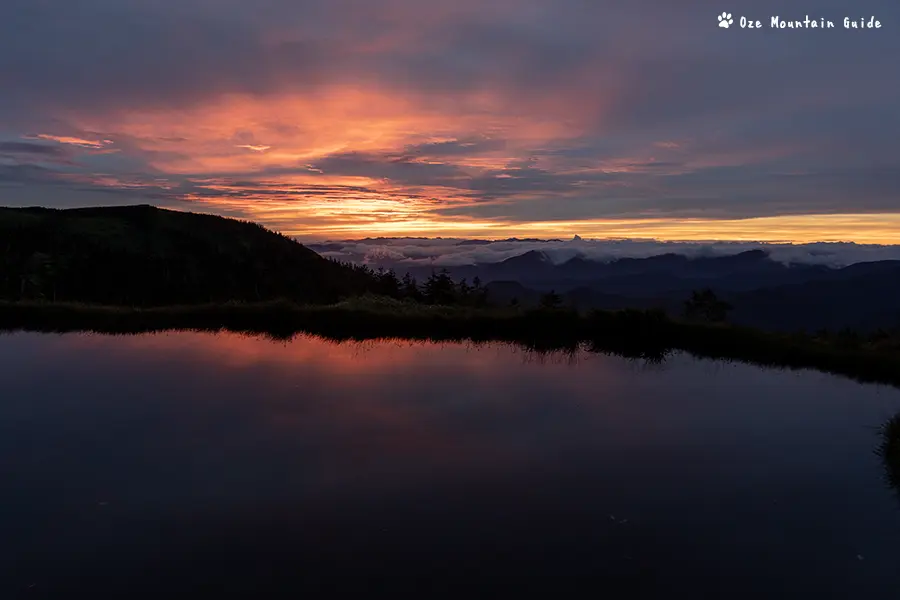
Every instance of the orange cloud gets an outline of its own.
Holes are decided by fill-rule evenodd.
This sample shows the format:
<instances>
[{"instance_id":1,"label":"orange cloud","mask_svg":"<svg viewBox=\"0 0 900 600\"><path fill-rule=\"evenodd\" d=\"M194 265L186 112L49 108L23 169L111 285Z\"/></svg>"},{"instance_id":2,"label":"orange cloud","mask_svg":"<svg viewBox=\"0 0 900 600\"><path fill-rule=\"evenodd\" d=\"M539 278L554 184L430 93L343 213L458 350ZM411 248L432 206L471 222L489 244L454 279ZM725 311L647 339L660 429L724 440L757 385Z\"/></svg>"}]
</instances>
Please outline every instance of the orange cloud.
<instances>
[{"instance_id":1,"label":"orange cloud","mask_svg":"<svg viewBox=\"0 0 900 600\"><path fill-rule=\"evenodd\" d=\"M191 182L178 197L204 206L203 211L223 209L290 234L314 238L380 235L504 237L522 236L645 237L673 240L723 239L796 242L834 240L898 244L900 236L891 229L900 216L847 214L788 216L747 219L662 218L638 204L618 218L569 218L550 203L594 198L599 207L610 198L621 203L653 197L663 201L671 193L666 178L707 169L760 164L809 150L809 142L743 145L721 148L692 139L634 141L626 155L573 154L587 131L601 132L618 95L617 78L609 71L591 85L578 84L583 94L536 94L509 108L509 97L501 90L476 89L440 99L406 92L373 82L336 83L303 92L287 91L267 95L227 94L182 110L123 109L102 114L69 114L66 119L82 131L101 131L111 138L121 136L145 155L148 167L162 176ZM686 193L706 201L730 192L720 183L700 184ZM41 138L98 149L112 142L42 134ZM93 182L114 187L125 178L98 174ZM491 216L474 210L489 204L508 208ZM532 200L551 208L524 217Z\"/></svg>"},{"instance_id":2,"label":"orange cloud","mask_svg":"<svg viewBox=\"0 0 900 600\"><path fill-rule=\"evenodd\" d=\"M432 166L451 165L467 178L505 166L528 155L530 147L544 145L549 140L576 138L583 129L570 122L500 112L501 98L481 92L459 100L457 107L430 107L426 101L376 87L340 85L321 92L260 97L245 95L226 95L209 104L182 111L124 111L93 116L72 115L70 120L83 130L111 132L110 136L125 136L149 156L149 167L168 176L200 177L201 193L186 193L183 199L244 210L250 218L264 221L277 214L279 224L292 220L291 231L302 221L314 228L317 222L369 223L374 231L391 222L401 230L426 226L434 220L422 216L436 204L471 203L459 187L430 183L416 187L380 174L353 176L331 174L318 165L323 158L346 152L403 155L408 147L453 142L477 132L480 137L494 136L505 141L501 147L446 158L410 157L409 165ZM247 184L265 186L267 194L254 195ZM202 182L203 175L215 176L214 182ZM242 137L252 139L253 143L234 143Z\"/></svg>"},{"instance_id":3,"label":"orange cloud","mask_svg":"<svg viewBox=\"0 0 900 600\"><path fill-rule=\"evenodd\" d=\"M481 135L503 137L510 145L503 154L516 158L528 148L552 140L571 139L581 135L584 129L573 123L560 122L552 115L543 118L503 113L503 99L495 94L477 93L458 99L454 106L429 106L427 99L411 97L374 86L335 85L323 91L258 97L246 95L224 95L210 103L179 111L122 111L118 113L91 116L73 115L70 120L82 129L114 132L131 137L145 150L161 153L178 153L178 158L159 157L150 166L171 174L250 173L269 167L297 166L338 152L399 151L407 145L459 139L477 132ZM235 136L249 132L258 143L234 144ZM249 155L243 149L266 150Z\"/></svg>"}]
</instances>

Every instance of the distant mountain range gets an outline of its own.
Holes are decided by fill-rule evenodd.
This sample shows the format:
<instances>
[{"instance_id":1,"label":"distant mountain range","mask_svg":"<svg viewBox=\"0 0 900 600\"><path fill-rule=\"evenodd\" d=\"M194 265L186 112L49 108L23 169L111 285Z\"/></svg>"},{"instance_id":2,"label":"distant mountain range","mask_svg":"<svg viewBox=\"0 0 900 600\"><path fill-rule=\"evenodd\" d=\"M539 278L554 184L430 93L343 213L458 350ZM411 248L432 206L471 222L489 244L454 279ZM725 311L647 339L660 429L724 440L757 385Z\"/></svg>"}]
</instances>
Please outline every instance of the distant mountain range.
<instances>
[{"instance_id":1,"label":"distant mountain range","mask_svg":"<svg viewBox=\"0 0 900 600\"><path fill-rule=\"evenodd\" d=\"M664 254L647 258L624 258L609 262L593 261L580 256L556 265L541 251L533 250L497 263L446 268L454 278L479 278L485 283L497 281L514 281L536 290L566 292L583 287L600 290L607 294L638 295L688 291L708 286L731 291L746 291L770 286L801 282L826 276L834 270L822 265L784 264L770 260L763 250L753 250L730 256L690 258L679 254ZM418 266L407 270L417 277L430 275L431 267Z\"/></svg>"},{"instance_id":2,"label":"distant mountain range","mask_svg":"<svg viewBox=\"0 0 900 600\"><path fill-rule=\"evenodd\" d=\"M565 302L578 308L661 308L671 313L680 312L683 303L693 290L710 288L734 306L729 320L736 323L775 330L857 329L865 330L900 327L900 259L858 263L839 269L819 264L785 263L772 260L765 250L751 250L731 255L692 257L671 253L644 258L623 258L611 261L600 261L578 256L556 264L542 250L531 250L499 262L449 267L409 266L382 256L377 264L396 270L401 277L407 271L422 282L435 270L446 269L454 279L472 281L476 276L488 287L491 300L504 304L515 299L524 305L536 305L543 294L553 289L563 297Z\"/></svg>"}]
</instances>

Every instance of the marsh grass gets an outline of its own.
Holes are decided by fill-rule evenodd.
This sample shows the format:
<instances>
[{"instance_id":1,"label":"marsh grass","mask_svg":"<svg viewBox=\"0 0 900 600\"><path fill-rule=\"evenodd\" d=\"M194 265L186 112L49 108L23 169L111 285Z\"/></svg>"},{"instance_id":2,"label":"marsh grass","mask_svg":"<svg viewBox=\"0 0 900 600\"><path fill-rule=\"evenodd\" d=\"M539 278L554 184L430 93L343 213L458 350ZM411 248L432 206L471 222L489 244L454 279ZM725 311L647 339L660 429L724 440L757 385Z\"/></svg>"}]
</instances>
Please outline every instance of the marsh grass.
<instances>
[{"instance_id":1,"label":"marsh grass","mask_svg":"<svg viewBox=\"0 0 900 600\"><path fill-rule=\"evenodd\" d=\"M479 308L468 306L423 305L413 302L375 296L364 296L329 305L303 305L284 300L258 303L230 303L152 308L140 308L33 302L0 302L0 331L74 332L79 331L113 334L135 334L165 330L228 331L260 335L285 341L302 332L337 341L391 338L434 341L511 342L537 352L575 352L581 349L662 363L672 351L685 351L697 357L738 361L767 367L797 369L814 369L859 380L900 386L900 355L895 342L859 340L850 345L839 336L772 333L722 324L699 323L674 320L655 310L594 311L583 315L568 309Z\"/></svg>"},{"instance_id":2,"label":"marsh grass","mask_svg":"<svg viewBox=\"0 0 900 600\"><path fill-rule=\"evenodd\" d=\"M900 414L897 414L881 426L880 431L881 442L875 453L881 458L884 469L884 475L886 484L897 493L899 499L900 497Z\"/></svg>"}]
</instances>

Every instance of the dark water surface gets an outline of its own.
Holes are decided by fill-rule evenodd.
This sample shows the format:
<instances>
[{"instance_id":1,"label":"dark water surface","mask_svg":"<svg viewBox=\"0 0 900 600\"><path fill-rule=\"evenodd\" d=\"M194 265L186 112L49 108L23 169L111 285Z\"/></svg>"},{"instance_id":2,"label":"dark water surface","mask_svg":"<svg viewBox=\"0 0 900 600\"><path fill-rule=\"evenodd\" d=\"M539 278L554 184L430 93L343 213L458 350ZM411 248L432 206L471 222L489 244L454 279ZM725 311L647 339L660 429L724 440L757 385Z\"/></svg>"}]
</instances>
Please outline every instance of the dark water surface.
<instances>
[{"instance_id":1,"label":"dark water surface","mask_svg":"<svg viewBox=\"0 0 900 600\"><path fill-rule=\"evenodd\" d=\"M598 355L540 358L510 347L386 342L341 345L302 337L288 344L228 334L171 333L130 337L18 334L0 336L3 385L0 400L0 598L266 598L316 589L320 598L355 585L368 596L390 584L427 596L456 589L475 596L489 585L566 592L566 597L691 598L898 598L900 587L900 499L884 482L876 428L900 409L900 391L811 372L790 373L676 357L659 367Z\"/></svg>"}]
</instances>

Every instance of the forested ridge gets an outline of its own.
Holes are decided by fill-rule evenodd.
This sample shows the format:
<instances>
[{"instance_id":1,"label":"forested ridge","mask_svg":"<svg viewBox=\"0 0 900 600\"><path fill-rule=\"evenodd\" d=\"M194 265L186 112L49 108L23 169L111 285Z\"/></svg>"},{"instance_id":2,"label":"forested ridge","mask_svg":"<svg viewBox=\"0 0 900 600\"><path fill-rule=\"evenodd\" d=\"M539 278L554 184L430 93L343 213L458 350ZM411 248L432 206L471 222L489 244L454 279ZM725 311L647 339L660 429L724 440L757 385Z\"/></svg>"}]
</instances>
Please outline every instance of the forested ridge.
<instances>
[{"instance_id":1,"label":"forested ridge","mask_svg":"<svg viewBox=\"0 0 900 600\"><path fill-rule=\"evenodd\" d=\"M421 283L408 275L400 279L395 272L328 260L291 238L251 222L210 215L167 210L143 205L137 206L71 209L25 208L0 208L0 300L17 301L70 302L105 305L145 307L233 302L262 302L280 299L312 304L327 304L367 294L426 304L486 306L488 293L479 281L454 281L445 271L435 272Z\"/></svg>"},{"instance_id":2,"label":"forested ridge","mask_svg":"<svg viewBox=\"0 0 900 600\"><path fill-rule=\"evenodd\" d=\"M376 283L371 272L326 260L293 239L253 223L209 215L166 210L148 206L130 206L58 210L43 208L0 208L0 299L13 300L69 301L113 305L151 306L205 302L254 301L282 298L311 303L326 303L370 291Z\"/></svg>"}]
</instances>

